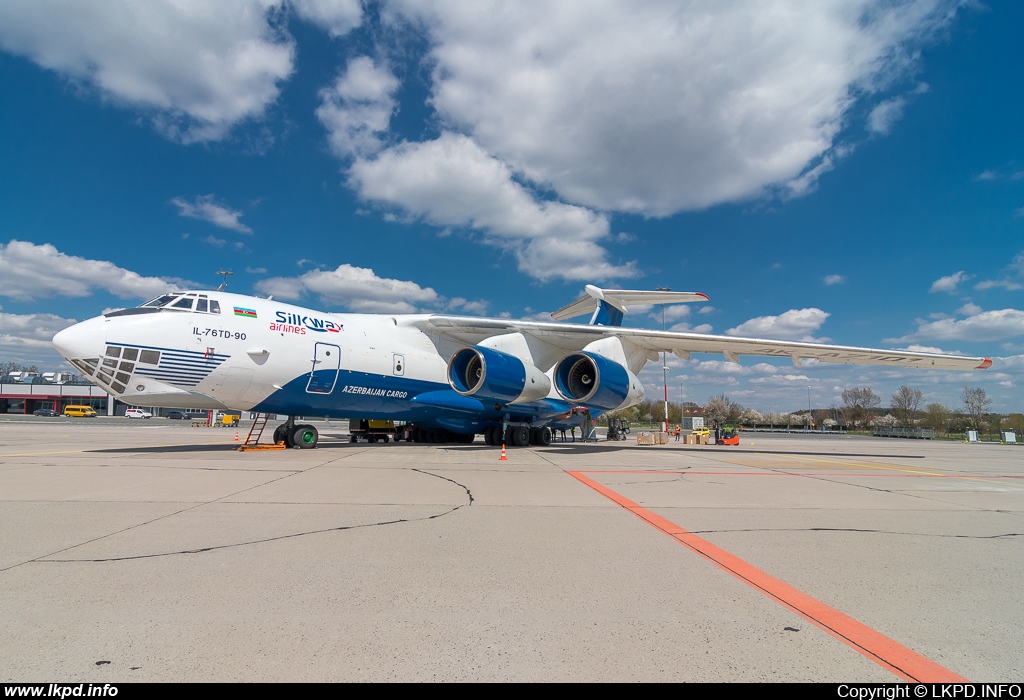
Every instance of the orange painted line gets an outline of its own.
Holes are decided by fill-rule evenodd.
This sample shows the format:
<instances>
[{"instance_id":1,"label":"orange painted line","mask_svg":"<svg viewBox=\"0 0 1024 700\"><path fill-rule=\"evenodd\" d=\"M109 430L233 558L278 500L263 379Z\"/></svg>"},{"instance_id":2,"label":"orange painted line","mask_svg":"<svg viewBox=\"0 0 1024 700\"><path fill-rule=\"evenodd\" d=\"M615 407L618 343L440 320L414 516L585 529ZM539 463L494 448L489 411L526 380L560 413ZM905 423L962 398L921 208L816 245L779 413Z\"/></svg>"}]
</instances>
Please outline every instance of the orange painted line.
<instances>
[{"instance_id":1,"label":"orange painted line","mask_svg":"<svg viewBox=\"0 0 1024 700\"><path fill-rule=\"evenodd\" d=\"M907 681L922 683L954 682L969 683L966 679L837 610L819 601L645 508L576 471L569 471L568 474L635 515L725 571L801 616L879 665Z\"/></svg>"},{"instance_id":2,"label":"orange painted line","mask_svg":"<svg viewBox=\"0 0 1024 700\"><path fill-rule=\"evenodd\" d=\"M987 475L983 477L947 474L924 474L920 473L902 474L881 474L873 472L858 473L852 470L825 472L792 472L770 471L746 472L724 471L702 471L684 470L680 471L666 470L606 470L588 469L575 472L582 474L632 474L655 475L701 475L724 476L758 476L803 477L829 476L883 478L941 478L974 480L985 479L1024 479L1022 475Z\"/></svg>"}]
</instances>

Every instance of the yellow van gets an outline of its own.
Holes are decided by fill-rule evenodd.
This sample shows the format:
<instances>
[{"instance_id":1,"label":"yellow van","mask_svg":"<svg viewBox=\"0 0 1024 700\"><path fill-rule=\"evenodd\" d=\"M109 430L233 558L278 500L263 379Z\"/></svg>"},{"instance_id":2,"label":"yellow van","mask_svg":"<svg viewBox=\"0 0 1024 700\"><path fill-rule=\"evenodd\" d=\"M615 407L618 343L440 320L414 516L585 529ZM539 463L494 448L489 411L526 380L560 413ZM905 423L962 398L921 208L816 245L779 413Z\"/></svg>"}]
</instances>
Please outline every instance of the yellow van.
<instances>
[{"instance_id":1,"label":"yellow van","mask_svg":"<svg viewBox=\"0 0 1024 700\"><path fill-rule=\"evenodd\" d=\"M96 411L89 406L81 405L69 405L64 408L63 414L64 416L75 417L96 417L97 415Z\"/></svg>"}]
</instances>

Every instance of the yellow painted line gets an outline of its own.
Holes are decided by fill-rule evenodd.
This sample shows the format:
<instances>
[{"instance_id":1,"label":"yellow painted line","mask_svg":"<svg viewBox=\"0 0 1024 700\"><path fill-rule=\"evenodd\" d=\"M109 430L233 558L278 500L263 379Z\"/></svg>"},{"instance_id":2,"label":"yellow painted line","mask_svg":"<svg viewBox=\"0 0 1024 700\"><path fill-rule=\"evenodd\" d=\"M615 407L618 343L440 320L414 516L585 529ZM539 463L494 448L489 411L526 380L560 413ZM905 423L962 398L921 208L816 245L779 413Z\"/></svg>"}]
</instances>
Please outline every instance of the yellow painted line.
<instances>
[{"instance_id":1,"label":"yellow painted line","mask_svg":"<svg viewBox=\"0 0 1024 700\"><path fill-rule=\"evenodd\" d=\"M805 457L791 456L792 459L803 459L809 461L836 464L864 468L924 475L947 477L955 476L958 478L968 480L974 480L987 483L1003 483L990 479L979 477L952 475L940 472L936 472L892 467L887 467L871 464L852 462L846 462L835 460L818 459Z\"/></svg>"},{"instance_id":2,"label":"yellow painted line","mask_svg":"<svg viewBox=\"0 0 1024 700\"><path fill-rule=\"evenodd\" d=\"M836 460L820 459L790 455L790 459L803 460L813 462L827 463L864 468L893 471L916 474L922 474L934 476L946 476L946 474L938 472L892 467L887 467L871 464L855 462L848 462Z\"/></svg>"}]
</instances>

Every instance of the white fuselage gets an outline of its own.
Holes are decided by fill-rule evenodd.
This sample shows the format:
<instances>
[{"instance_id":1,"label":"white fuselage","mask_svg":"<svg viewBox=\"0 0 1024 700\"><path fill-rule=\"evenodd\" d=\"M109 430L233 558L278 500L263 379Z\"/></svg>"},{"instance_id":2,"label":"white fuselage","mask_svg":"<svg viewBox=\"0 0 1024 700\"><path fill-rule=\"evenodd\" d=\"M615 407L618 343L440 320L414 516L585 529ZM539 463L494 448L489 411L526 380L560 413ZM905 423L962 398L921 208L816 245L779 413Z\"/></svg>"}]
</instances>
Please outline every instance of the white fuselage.
<instances>
[{"instance_id":1,"label":"white fuselage","mask_svg":"<svg viewBox=\"0 0 1024 700\"><path fill-rule=\"evenodd\" d=\"M93 381L127 404L149 406L254 410L283 414L415 420L463 425L468 430L506 415L510 409L455 395L447 381L447 359L459 344L421 330L423 315L377 315L324 313L271 300L219 292L189 292L173 297L172 307L131 309L91 319L60 332L53 340L58 350ZM522 420L552 418L572 408L552 391L548 400L514 409Z\"/></svg>"}]
</instances>

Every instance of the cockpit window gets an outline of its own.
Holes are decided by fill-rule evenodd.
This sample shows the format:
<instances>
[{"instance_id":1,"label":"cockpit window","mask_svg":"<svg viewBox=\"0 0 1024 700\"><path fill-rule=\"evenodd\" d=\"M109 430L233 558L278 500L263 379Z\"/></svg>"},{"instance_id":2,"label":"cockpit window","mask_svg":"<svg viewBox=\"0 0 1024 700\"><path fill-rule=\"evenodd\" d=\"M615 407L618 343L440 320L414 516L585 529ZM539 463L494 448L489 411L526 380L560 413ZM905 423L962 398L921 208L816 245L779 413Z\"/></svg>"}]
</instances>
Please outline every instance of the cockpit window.
<instances>
[{"instance_id":1,"label":"cockpit window","mask_svg":"<svg viewBox=\"0 0 1024 700\"><path fill-rule=\"evenodd\" d=\"M170 295L164 295L146 303L141 306L143 307L159 307L164 305L168 303L177 298L177 295L172 294Z\"/></svg>"},{"instance_id":2,"label":"cockpit window","mask_svg":"<svg viewBox=\"0 0 1024 700\"><path fill-rule=\"evenodd\" d=\"M126 309L105 314L108 318L112 316L135 315L141 313L153 313L166 310L181 311L191 311L197 313L203 313L220 314L220 304L215 300L209 299L207 295L192 292L184 294L180 293L167 294L152 300L134 309Z\"/></svg>"}]
</instances>

